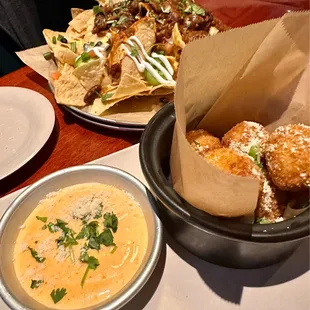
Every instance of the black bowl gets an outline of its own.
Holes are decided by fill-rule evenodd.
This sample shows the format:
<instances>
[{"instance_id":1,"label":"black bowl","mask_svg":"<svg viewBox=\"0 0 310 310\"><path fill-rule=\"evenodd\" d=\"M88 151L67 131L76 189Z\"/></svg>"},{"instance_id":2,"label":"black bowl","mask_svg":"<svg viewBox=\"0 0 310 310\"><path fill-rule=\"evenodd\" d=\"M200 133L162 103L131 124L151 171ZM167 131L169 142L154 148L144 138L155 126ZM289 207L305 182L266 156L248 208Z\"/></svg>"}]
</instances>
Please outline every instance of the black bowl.
<instances>
[{"instance_id":1,"label":"black bowl","mask_svg":"<svg viewBox=\"0 0 310 310\"><path fill-rule=\"evenodd\" d=\"M183 199L174 191L170 178L170 154L175 120L174 105L169 103L153 117L147 126L142 136L140 144L140 161L143 173L152 191L159 200L161 218L168 232L185 248L194 254L210 262L228 267L239 268L257 268L277 263L290 255L309 234L309 209L296 217L285 221L273 224L254 224L240 223L233 219L216 217L208 214L194 207Z\"/></svg>"}]
</instances>

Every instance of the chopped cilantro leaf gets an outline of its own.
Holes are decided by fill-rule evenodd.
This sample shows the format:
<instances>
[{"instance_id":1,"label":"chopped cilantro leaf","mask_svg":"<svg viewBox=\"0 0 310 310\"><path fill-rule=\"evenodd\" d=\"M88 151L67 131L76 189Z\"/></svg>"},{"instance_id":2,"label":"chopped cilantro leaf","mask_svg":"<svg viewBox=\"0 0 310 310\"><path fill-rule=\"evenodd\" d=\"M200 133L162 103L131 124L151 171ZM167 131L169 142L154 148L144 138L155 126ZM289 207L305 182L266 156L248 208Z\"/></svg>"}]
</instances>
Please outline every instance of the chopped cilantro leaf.
<instances>
[{"instance_id":1,"label":"chopped cilantro leaf","mask_svg":"<svg viewBox=\"0 0 310 310\"><path fill-rule=\"evenodd\" d=\"M186 8L184 10L185 13L195 14L198 15L205 16L205 10L197 5L198 4L192 3L190 4L188 4Z\"/></svg>"},{"instance_id":2,"label":"chopped cilantro leaf","mask_svg":"<svg viewBox=\"0 0 310 310\"><path fill-rule=\"evenodd\" d=\"M58 303L67 293L66 289L65 288L59 289L60 288L56 289L55 291L55 289L52 291L50 295L53 300L54 304Z\"/></svg>"},{"instance_id":3,"label":"chopped cilantro leaf","mask_svg":"<svg viewBox=\"0 0 310 310\"><path fill-rule=\"evenodd\" d=\"M47 224L43 225L41 229L43 230L47 229L47 225L45 225Z\"/></svg>"},{"instance_id":4,"label":"chopped cilantro leaf","mask_svg":"<svg viewBox=\"0 0 310 310\"><path fill-rule=\"evenodd\" d=\"M47 224L47 227L51 233L54 233L58 231L59 229L57 226L50 222Z\"/></svg>"},{"instance_id":5,"label":"chopped cilantro leaf","mask_svg":"<svg viewBox=\"0 0 310 310\"><path fill-rule=\"evenodd\" d=\"M119 19L116 24L116 25L120 25L124 23L128 18L126 16L122 15L121 15Z\"/></svg>"},{"instance_id":6,"label":"chopped cilantro leaf","mask_svg":"<svg viewBox=\"0 0 310 310\"><path fill-rule=\"evenodd\" d=\"M98 14L103 12L100 7L99 5L95 5L97 6L93 6L93 10L94 14Z\"/></svg>"},{"instance_id":7,"label":"chopped cilantro leaf","mask_svg":"<svg viewBox=\"0 0 310 310\"><path fill-rule=\"evenodd\" d=\"M44 217L36 216L36 219L42 221L44 223L48 222L47 221L47 217Z\"/></svg>"},{"instance_id":8,"label":"chopped cilantro leaf","mask_svg":"<svg viewBox=\"0 0 310 310\"><path fill-rule=\"evenodd\" d=\"M88 247L92 249L100 250L100 245L99 241L97 237L91 237L88 242Z\"/></svg>"},{"instance_id":9,"label":"chopped cilantro leaf","mask_svg":"<svg viewBox=\"0 0 310 310\"><path fill-rule=\"evenodd\" d=\"M87 245L85 244L82 248L81 250L80 257L79 256L80 261L85 262L87 262L89 258L87 251L88 249Z\"/></svg>"},{"instance_id":10,"label":"chopped cilantro leaf","mask_svg":"<svg viewBox=\"0 0 310 310\"><path fill-rule=\"evenodd\" d=\"M90 237L96 237L98 234L98 227L99 223L97 221L93 221L89 223L84 225L81 231L77 236L76 239L90 239Z\"/></svg>"},{"instance_id":11,"label":"chopped cilantro leaf","mask_svg":"<svg viewBox=\"0 0 310 310\"><path fill-rule=\"evenodd\" d=\"M136 57L140 54L139 53L136 47L135 46L131 46L131 55L132 57Z\"/></svg>"},{"instance_id":12,"label":"chopped cilantro leaf","mask_svg":"<svg viewBox=\"0 0 310 310\"><path fill-rule=\"evenodd\" d=\"M115 245L110 252L111 253L113 254L117 249L118 247Z\"/></svg>"},{"instance_id":13,"label":"chopped cilantro leaf","mask_svg":"<svg viewBox=\"0 0 310 310\"><path fill-rule=\"evenodd\" d=\"M30 251L33 258L35 258L35 259L37 262L42 263L44 262L46 258L40 257L39 256L37 252L37 250L36 252L33 248L29 247L28 248Z\"/></svg>"},{"instance_id":14,"label":"chopped cilantro leaf","mask_svg":"<svg viewBox=\"0 0 310 310\"><path fill-rule=\"evenodd\" d=\"M65 247L70 247L74 245L77 245L78 243L75 238L72 230L68 230L70 231L65 232L57 239L56 240L58 247L62 245Z\"/></svg>"},{"instance_id":15,"label":"chopped cilantro leaf","mask_svg":"<svg viewBox=\"0 0 310 310\"><path fill-rule=\"evenodd\" d=\"M85 256L84 255L84 259L86 259L81 261L88 263L87 269L86 269L82 279L81 282L81 286L83 289L85 282L86 278L90 269L94 270L99 266L99 262L98 259L92 256L89 257L87 253L87 257Z\"/></svg>"},{"instance_id":16,"label":"chopped cilantro leaf","mask_svg":"<svg viewBox=\"0 0 310 310\"><path fill-rule=\"evenodd\" d=\"M98 236L99 235L98 230L98 225L99 225L97 221L93 221L89 223L84 225L81 231L77 236L76 239L85 239L89 240L88 243L88 248L99 250L100 248L100 244Z\"/></svg>"},{"instance_id":17,"label":"chopped cilantro leaf","mask_svg":"<svg viewBox=\"0 0 310 310\"><path fill-rule=\"evenodd\" d=\"M110 229L106 228L99 236L98 239L99 237L99 243L104 245L107 246L115 245L113 241L114 239L114 238Z\"/></svg>"},{"instance_id":18,"label":"chopped cilantro leaf","mask_svg":"<svg viewBox=\"0 0 310 310\"><path fill-rule=\"evenodd\" d=\"M117 231L118 225L118 219L116 215L112 212L113 213L110 213L109 212L104 214L104 226L107 228L111 228L114 233Z\"/></svg>"},{"instance_id":19,"label":"chopped cilantro leaf","mask_svg":"<svg viewBox=\"0 0 310 310\"><path fill-rule=\"evenodd\" d=\"M94 219L98 219L102 217L102 213L103 205L101 202L99 205L100 208L94 217Z\"/></svg>"},{"instance_id":20,"label":"chopped cilantro leaf","mask_svg":"<svg viewBox=\"0 0 310 310\"><path fill-rule=\"evenodd\" d=\"M251 147L249 152L248 155L253 158L254 162L262 169L263 169L263 165L261 161L260 154L261 154L260 147L256 145L255 145Z\"/></svg>"},{"instance_id":21,"label":"chopped cilantro leaf","mask_svg":"<svg viewBox=\"0 0 310 310\"><path fill-rule=\"evenodd\" d=\"M263 217L264 218L257 218L256 221L257 224L270 224L271 222L271 221Z\"/></svg>"},{"instance_id":22,"label":"chopped cilantro leaf","mask_svg":"<svg viewBox=\"0 0 310 310\"><path fill-rule=\"evenodd\" d=\"M37 288L45 281L42 280L31 280L31 284L30 288L32 289Z\"/></svg>"},{"instance_id":23,"label":"chopped cilantro leaf","mask_svg":"<svg viewBox=\"0 0 310 310\"><path fill-rule=\"evenodd\" d=\"M83 226L81 231L80 231L76 237L77 240L84 239L84 238L87 239L89 238L89 232L87 226Z\"/></svg>"},{"instance_id":24,"label":"chopped cilantro leaf","mask_svg":"<svg viewBox=\"0 0 310 310\"><path fill-rule=\"evenodd\" d=\"M104 103L105 103L105 101L113 96L113 93L107 93L101 96L101 102Z\"/></svg>"}]
</instances>

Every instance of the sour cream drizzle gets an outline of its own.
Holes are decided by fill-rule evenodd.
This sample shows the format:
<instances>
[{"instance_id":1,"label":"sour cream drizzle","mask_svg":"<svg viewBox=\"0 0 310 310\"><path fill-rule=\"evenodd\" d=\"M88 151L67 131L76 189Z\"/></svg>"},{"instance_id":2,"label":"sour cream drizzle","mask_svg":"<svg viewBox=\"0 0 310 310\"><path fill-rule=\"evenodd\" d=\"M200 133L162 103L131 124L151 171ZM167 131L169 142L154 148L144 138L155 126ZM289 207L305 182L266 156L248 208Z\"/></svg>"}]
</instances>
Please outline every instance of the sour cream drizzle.
<instances>
[{"instance_id":1,"label":"sour cream drizzle","mask_svg":"<svg viewBox=\"0 0 310 310\"><path fill-rule=\"evenodd\" d=\"M88 52L92 50L93 50L97 57L102 58L103 58L106 56L102 53L105 53L108 49L110 46L110 44L106 42L101 46L97 46L90 48L90 47L85 51ZM112 35L109 33L107 33L105 37L106 39L107 37L107 42L110 38L111 40ZM82 56L78 56L75 61L76 61Z\"/></svg>"},{"instance_id":2,"label":"sour cream drizzle","mask_svg":"<svg viewBox=\"0 0 310 310\"><path fill-rule=\"evenodd\" d=\"M132 56L132 52L129 50L125 44L122 44L122 47L126 53L134 62L139 72L143 73L147 69L151 75L161 84L171 85L174 86L175 82L173 79L174 70L166 57L162 55L153 52L151 57L147 54L142 44L139 39L135 36L131 36L126 43L130 46L134 47L138 46L140 50L146 61L140 56L140 52L138 56ZM166 79L163 78L154 67L155 67L163 74ZM161 60L164 65L163 67L158 61L157 62L154 58Z\"/></svg>"}]
</instances>

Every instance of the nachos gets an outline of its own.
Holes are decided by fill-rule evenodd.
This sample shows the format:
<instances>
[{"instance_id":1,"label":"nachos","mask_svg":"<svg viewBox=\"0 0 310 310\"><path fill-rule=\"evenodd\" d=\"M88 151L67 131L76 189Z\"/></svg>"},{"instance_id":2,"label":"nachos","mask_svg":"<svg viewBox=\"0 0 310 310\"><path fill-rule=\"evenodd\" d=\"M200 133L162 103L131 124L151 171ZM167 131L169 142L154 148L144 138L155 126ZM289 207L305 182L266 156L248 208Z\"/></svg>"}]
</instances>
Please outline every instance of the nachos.
<instances>
[{"instance_id":1,"label":"nachos","mask_svg":"<svg viewBox=\"0 0 310 310\"><path fill-rule=\"evenodd\" d=\"M90 10L72 9L72 19L66 32L60 32L44 29L43 34L50 49L49 53L44 54L45 58L56 62L58 71L51 73L50 77L55 89L55 98L58 103L81 108L92 114L101 115L116 104L133 97L147 97L172 94L174 90L181 51L187 43L193 40L217 33L227 28L209 13L192 1L186 0L146 0L142 1L132 0L123 1L99 1L99 5L95 6Z\"/></svg>"}]
</instances>

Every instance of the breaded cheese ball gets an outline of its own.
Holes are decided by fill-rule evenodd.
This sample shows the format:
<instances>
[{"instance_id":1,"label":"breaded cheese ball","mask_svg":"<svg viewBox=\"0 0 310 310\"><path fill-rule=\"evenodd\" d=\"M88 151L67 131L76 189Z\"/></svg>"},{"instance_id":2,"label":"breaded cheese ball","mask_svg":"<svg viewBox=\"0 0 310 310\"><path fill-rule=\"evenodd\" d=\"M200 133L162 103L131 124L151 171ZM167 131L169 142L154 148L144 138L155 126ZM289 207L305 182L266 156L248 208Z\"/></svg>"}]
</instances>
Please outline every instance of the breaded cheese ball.
<instances>
[{"instance_id":1,"label":"breaded cheese ball","mask_svg":"<svg viewBox=\"0 0 310 310\"><path fill-rule=\"evenodd\" d=\"M187 132L186 137L188 141L191 145L193 149L203 156L209 151L217 148L221 148L221 143L219 138L215 137L203 129L197 129L199 130L194 130Z\"/></svg>"},{"instance_id":2,"label":"breaded cheese ball","mask_svg":"<svg viewBox=\"0 0 310 310\"><path fill-rule=\"evenodd\" d=\"M266 177L264 177L262 189L259 195L259 197L256 210L255 211L256 219L262 219L268 222L277 222L283 220L282 216L286 207L287 198L285 192L281 191L274 186Z\"/></svg>"},{"instance_id":3,"label":"breaded cheese ball","mask_svg":"<svg viewBox=\"0 0 310 310\"><path fill-rule=\"evenodd\" d=\"M278 128L271 134L266 147L266 161L268 172L274 184L282 190L293 191L297 191L304 190L310 187L310 127L302 124L296 124L294 125L282 126Z\"/></svg>"},{"instance_id":4,"label":"breaded cheese ball","mask_svg":"<svg viewBox=\"0 0 310 310\"><path fill-rule=\"evenodd\" d=\"M257 179L262 183L263 179L263 175L261 170L254 162L250 157L232 149L228 148L219 148L208 152L205 156L205 159L211 164L212 164L220 169L232 174L240 176L251 176Z\"/></svg>"},{"instance_id":5,"label":"breaded cheese ball","mask_svg":"<svg viewBox=\"0 0 310 310\"><path fill-rule=\"evenodd\" d=\"M222 145L225 147L231 148L246 154L249 154L252 146L259 149L260 153L259 155L263 158L265 150L265 145L269 137L269 134L264 127L260 124L255 122L248 121L244 121L239 123L227 132L222 139Z\"/></svg>"}]
</instances>

